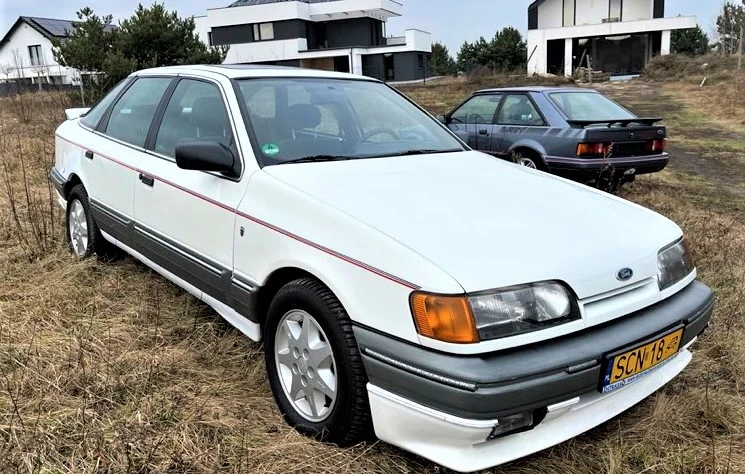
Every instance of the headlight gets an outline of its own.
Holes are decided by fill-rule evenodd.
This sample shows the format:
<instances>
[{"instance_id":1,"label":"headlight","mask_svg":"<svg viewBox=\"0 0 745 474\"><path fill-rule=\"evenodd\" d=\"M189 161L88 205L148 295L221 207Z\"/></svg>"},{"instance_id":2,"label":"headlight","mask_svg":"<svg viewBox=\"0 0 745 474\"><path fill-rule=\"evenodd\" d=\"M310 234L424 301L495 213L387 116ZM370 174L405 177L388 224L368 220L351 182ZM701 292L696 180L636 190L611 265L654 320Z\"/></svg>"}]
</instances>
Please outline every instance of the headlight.
<instances>
[{"instance_id":1,"label":"headlight","mask_svg":"<svg viewBox=\"0 0 745 474\"><path fill-rule=\"evenodd\" d=\"M694 265L691 253L685 238L681 240L661 250L658 256L657 267L658 265L658 282L660 290L664 290L674 285L689 275L694 271Z\"/></svg>"},{"instance_id":2,"label":"headlight","mask_svg":"<svg viewBox=\"0 0 745 474\"><path fill-rule=\"evenodd\" d=\"M555 282L545 282L463 296L445 296L416 292L411 296L411 308L418 331L421 335L446 342L457 343L475 343L481 340L490 340L527 333L552 327L580 319L580 315L575 299L562 284Z\"/></svg>"},{"instance_id":3,"label":"headlight","mask_svg":"<svg viewBox=\"0 0 745 474\"><path fill-rule=\"evenodd\" d=\"M473 295L468 298L471 306L479 335L484 340L502 338L531 332L544 329L580 319L580 315L574 298L562 284L554 282L545 282L498 291Z\"/></svg>"}]
</instances>

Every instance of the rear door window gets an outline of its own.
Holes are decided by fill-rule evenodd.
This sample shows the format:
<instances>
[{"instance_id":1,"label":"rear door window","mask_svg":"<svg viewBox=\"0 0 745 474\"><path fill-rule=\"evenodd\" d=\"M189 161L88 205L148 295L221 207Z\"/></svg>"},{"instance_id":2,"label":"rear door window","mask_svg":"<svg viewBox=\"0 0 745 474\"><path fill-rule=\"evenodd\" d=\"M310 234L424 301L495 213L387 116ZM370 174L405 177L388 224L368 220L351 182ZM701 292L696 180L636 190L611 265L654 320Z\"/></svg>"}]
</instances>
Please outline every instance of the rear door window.
<instances>
[{"instance_id":1,"label":"rear door window","mask_svg":"<svg viewBox=\"0 0 745 474\"><path fill-rule=\"evenodd\" d=\"M139 147L144 147L149 130L157 108L166 90L173 78L156 77L152 78L139 78L125 93L114 106L111 113L105 132L109 136Z\"/></svg>"},{"instance_id":2,"label":"rear door window","mask_svg":"<svg viewBox=\"0 0 745 474\"><path fill-rule=\"evenodd\" d=\"M175 157L175 149L178 144L199 141L211 141L221 143L226 146L231 146L233 137L228 113L218 86L212 83L193 79L181 79L176 87L167 106L157 134L154 151L170 157Z\"/></svg>"}]
</instances>

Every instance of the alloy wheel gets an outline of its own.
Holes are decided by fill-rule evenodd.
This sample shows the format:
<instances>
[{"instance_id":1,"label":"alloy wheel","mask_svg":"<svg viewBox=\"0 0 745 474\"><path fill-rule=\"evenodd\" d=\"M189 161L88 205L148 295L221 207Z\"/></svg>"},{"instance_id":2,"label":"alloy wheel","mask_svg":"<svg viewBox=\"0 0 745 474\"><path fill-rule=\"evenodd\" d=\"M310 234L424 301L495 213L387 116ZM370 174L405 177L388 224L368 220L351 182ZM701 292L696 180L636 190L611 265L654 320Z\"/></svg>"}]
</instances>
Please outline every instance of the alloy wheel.
<instances>
[{"instance_id":1,"label":"alloy wheel","mask_svg":"<svg viewBox=\"0 0 745 474\"><path fill-rule=\"evenodd\" d=\"M524 166L528 168L534 169L538 169L536 164L532 159L528 158L519 158L517 162L519 165Z\"/></svg>"},{"instance_id":2,"label":"alloy wheel","mask_svg":"<svg viewBox=\"0 0 745 474\"><path fill-rule=\"evenodd\" d=\"M68 219L69 232L70 242L73 250L78 257L84 257L88 251L89 237L87 216L84 208L81 202L76 199L71 204Z\"/></svg>"},{"instance_id":3,"label":"alloy wheel","mask_svg":"<svg viewBox=\"0 0 745 474\"><path fill-rule=\"evenodd\" d=\"M307 312L300 310L291 310L284 315L280 321L275 336L275 343L274 347L276 367L285 395L298 413L307 420L315 423L323 421L329 417L336 403L338 388L336 362L328 338L316 319Z\"/></svg>"}]
</instances>

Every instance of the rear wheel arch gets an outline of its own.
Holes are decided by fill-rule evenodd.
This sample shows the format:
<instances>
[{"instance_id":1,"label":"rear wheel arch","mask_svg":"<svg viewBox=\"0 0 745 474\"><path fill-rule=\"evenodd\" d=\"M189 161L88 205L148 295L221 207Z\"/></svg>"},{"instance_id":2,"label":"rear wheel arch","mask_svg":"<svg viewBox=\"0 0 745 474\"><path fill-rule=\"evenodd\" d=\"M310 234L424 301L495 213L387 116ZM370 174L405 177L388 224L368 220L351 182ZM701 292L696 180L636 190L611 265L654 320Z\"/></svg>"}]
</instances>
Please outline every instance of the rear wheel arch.
<instances>
[{"instance_id":1,"label":"rear wheel arch","mask_svg":"<svg viewBox=\"0 0 745 474\"><path fill-rule=\"evenodd\" d=\"M84 185L82 181L78 175L73 172L68 178L64 186L63 190L64 194L63 199L68 200L71 192L76 186L81 185L87 190Z\"/></svg>"},{"instance_id":2,"label":"rear wheel arch","mask_svg":"<svg viewBox=\"0 0 745 474\"><path fill-rule=\"evenodd\" d=\"M535 162L538 167L538 169L544 171L548 169L544 159L543 158L543 154L534 148L526 146L518 146L511 150L509 155L513 162L517 156L521 156L525 157L530 158Z\"/></svg>"}]
</instances>

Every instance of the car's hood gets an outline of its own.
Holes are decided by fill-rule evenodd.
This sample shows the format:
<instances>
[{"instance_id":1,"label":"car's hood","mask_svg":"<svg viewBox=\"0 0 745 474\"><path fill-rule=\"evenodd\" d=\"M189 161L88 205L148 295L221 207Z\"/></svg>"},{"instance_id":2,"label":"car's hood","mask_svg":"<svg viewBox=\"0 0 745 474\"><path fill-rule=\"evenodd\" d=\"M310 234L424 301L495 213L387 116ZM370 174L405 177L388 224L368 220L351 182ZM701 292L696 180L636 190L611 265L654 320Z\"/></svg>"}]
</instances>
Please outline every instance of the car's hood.
<instances>
[{"instance_id":1,"label":"car's hood","mask_svg":"<svg viewBox=\"0 0 745 474\"><path fill-rule=\"evenodd\" d=\"M580 298L590 297L654 276L656 272L656 255L661 248L679 238L681 231L674 223L648 210L623 200L549 175L501 161L478 152L273 166L263 169L271 175L373 227L425 257L454 277L467 292L471 292L545 280L559 280L568 283ZM621 283L616 277L623 267L634 270L634 279Z\"/></svg>"}]
</instances>

